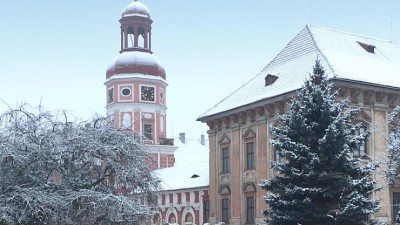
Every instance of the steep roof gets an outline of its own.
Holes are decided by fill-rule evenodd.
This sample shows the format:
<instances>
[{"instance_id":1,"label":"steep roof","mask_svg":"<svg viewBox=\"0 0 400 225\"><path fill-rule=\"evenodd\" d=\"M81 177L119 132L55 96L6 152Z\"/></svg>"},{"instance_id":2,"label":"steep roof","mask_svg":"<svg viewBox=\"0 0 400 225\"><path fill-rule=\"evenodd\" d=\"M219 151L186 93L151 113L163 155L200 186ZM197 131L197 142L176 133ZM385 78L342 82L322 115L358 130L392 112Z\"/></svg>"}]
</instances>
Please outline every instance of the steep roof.
<instances>
[{"instance_id":1,"label":"steep roof","mask_svg":"<svg viewBox=\"0 0 400 225\"><path fill-rule=\"evenodd\" d=\"M161 181L162 190L166 191L175 190L195 188L202 187L207 187L209 184L209 154L208 145L207 141L204 146L200 143L200 139L187 139L183 144L179 138L175 138L174 143L178 148L175 152L175 163L174 167L172 167L154 171L155 174Z\"/></svg>"},{"instance_id":2,"label":"steep roof","mask_svg":"<svg viewBox=\"0 0 400 225\"><path fill-rule=\"evenodd\" d=\"M309 73L311 73L317 57L324 67L329 78L343 79L353 81L358 81L389 86L400 87L400 44L384 40L317 26L306 26L263 70L234 92L200 116L199 120L224 112L232 110L277 96L301 88ZM266 86L265 78L269 74L279 77L273 84Z\"/></svg>"}]
</instances>

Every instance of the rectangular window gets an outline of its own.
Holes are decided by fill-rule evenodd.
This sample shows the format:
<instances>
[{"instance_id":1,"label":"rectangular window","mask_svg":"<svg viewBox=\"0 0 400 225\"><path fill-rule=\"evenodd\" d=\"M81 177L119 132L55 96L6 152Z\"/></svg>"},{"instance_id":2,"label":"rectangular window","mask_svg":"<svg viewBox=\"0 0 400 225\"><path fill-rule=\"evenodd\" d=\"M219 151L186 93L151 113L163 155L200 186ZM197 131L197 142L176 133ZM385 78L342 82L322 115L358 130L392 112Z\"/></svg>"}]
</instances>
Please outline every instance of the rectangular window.
<instances>
[{"instance_id":1,"label":"rectangular window","mask_svg":"<svg viewBox=\"0 0 400 225\"><path fill-rule=\"evenodd\" d=\"M222 199L222 222L226 223L227 225L229 222L229 199Z\"/></svg>"},{"instance_id":2,"label":"rectangular window","mask_svg":"<svg viewBox=\"0 0 400 225\"><path fill-rule=\"evenodd\" d=\"M230 157L229 148L223 148L222 151L222 172L229 172L230 170Z\"/></svg>"},{"instance_id":3,"label":"rectangular window","mask_svg":"<svg viewBox=\"0 0 400 225\"><path fill-rule=\"evenodd\" d=\"M143 135L146 139L151 140L152 140L152 125L150 124L144 124L143 129Z\"/></svg>"},{"instance_id":4,"label":"rectangular window","mask_svg":"<svg viewBox=\"0 0 400 225\"><path fill-rule=\"evenodd\" d=\"M367 145L366 147L366 142L364 141L362 141L357 147L354 151L353 155L355 156L353 157L361 157L365 155L366 153ZM366 131L366 127L360 127L360 129L357 133L357 135L360 135L365 133Z\"/></svg>"},{"instance_id":5,"label":"rectangular window","mask_svg":"<svg viewBox=\"0 0 400 225\"><path fill-rule=\"evenodd\" d=\"M204 201L204 217L203 219L204 223L208 223L209 221L210 210L209 205L209 201Z\"/></svg>"},{"instance_id":6,"label":"rectangular window","mask_svg":"<svg viewBox=\"0 0 400 225\"><path fill-rule=\"evenodd\" d=\"M281 157L279 153L277 152L279 151L274 150L274 161L279 162L281 162Z\"/></svg>"},{"instance_id":7,"label":"rectangular window","mask_svg":"<svg viewBox=\"0 0 400 225\"><path fill-rule=\"evenodd\" d=\"M254 142L251 142L246 144L246 157L247 161L246 166L247 169L253 169L255 168L254 157Z\"/></svg>"},{"instance_id":8,"label":"rectangular window","mask_svg":"<svg viewBox=\"0 0 400 225\"><path fill-rule=\"evenodd\" d=\"M114 102L114 90L113 88L109 88L108 90L107 97L107 103L110 104Z\"/></svg>"},{"instance_id":9,"label":"rectangular window","mask_svg":"<svg viewBox=\"0 0 400 225\"><path fill-rule=\"evenodd\" d=\"M255 206L254 197L247 197L246 200L247 205L246 206L246 223L249 224L254 224L255 222Z\"/></svg>"},{"instance_id":10,"label":"rectangular window","mask_svg":"<svg viewBox=\"0 0 400 225\"><path fill-rule=\"evenodd\" d=\"M393 192L392 201L393 208L391 209L393 210L392 217L393 223L391 224L395 224L396 220L396 218L400 219L398 215L398 213L400 209L400 192Z\"/></svg>"}]
</instances>

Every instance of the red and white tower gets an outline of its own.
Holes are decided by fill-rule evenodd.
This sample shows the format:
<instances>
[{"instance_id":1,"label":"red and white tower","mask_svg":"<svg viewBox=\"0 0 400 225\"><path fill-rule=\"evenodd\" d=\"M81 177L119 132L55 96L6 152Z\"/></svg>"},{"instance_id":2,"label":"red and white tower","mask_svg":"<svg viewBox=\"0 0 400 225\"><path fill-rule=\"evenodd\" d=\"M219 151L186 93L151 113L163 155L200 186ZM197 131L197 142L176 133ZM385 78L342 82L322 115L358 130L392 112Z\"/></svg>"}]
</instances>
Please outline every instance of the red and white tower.
<instances>
[{"instance_id":1,"label":"red and white tower","mask_svg":"<svg viewBox=\"0 0 400 225\"><path fill-rule=\"evenodd\" d=\"M170 167L174 165L174 152L176 148L173 145L173 139L166 138L166 87L167 87L165 70L151 51L151 26L152 22L149 9L142 3L135 0L123 9L120 21L121 27L121 47L120 54L116 57L106 71L107 103L106 107L108 115L113 115L117 126L130 128L137 134L143 135L145 144L147 144L154 157L153 168L156 169Z\"/></svg>"}]
</instances>

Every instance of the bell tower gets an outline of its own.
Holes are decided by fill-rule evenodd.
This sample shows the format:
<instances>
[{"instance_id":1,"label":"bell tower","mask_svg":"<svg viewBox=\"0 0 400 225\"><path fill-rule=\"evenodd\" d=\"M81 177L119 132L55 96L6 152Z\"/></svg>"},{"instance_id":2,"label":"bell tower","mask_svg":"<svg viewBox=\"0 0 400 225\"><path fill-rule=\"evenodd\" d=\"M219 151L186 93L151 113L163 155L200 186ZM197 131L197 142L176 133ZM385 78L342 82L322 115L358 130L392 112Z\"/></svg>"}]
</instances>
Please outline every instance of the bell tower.
<instances>
[{"instance_id":1,"label":"bell tower","mask_svg":"<svg viewBox=\"0 0 400 225\"><path fill-rule=\"evenodd\" d=\"M149 9L142 3L135 0L123 9L120 21L121 27L120 36L121 48L119 53L112 62L108 68L106 74L106 107L108 116L113 116L116 126L131 129L135 135L142 138L144 143L148 146L154 157L153 169L169 167L174 166L174 152L176 148L173 145L173 139L167 139L166 128L166 87L167 87L165 70L153 53L151 49L151 37L152 33L151 28L152 22Z\"/></svg>"}]
</instances>

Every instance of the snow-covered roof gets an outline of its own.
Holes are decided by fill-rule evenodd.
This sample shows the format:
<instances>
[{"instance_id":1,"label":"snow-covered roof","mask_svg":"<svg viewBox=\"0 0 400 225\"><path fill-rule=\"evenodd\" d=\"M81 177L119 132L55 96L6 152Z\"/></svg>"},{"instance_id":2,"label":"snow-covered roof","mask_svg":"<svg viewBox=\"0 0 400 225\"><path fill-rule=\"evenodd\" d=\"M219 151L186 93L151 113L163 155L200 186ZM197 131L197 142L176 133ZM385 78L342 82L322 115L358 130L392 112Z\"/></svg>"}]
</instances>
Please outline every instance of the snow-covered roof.
<instances>
[{"instance_id":1,"label":"snow-covered roof","mask_svg":"<svg viewBox=\"0 0 400 225\"><path fill-rule=\"evenodd\" d=\"M156 76L160 76L161 78L165 79L165 71L163 67L156 56L155 56L149 52L133 51L124 51L113 59L111 64L107 67L106 77L108 78L114 75L119 74L135 74L135 73L152 75Z\"/></svg>"},{"instance_id":2,"label":"snow-covered roof","mask_svg":"<svg viewBox=\"0 0 400 225\"><path fill-rule=\"evenodd\" d=\"M167 168L154 171L155 175L161 180L161 187L165 191L196 188L203 187L207 187L209 184L209 154L208 143L206 140L205 145L201 145L200 139L190 139L186 138L185 144L184 142L183 144L179 138L175 138L174 143L178 148L175 152L175 163L174 167Z\"/></svg>"},{"instance_id":3,"label":"snow-covered roof","mask_svg":"<svg viewBox=\"0 0 400 225\"><path fill-rule=\"evenodd\" d=\"M133 16L140 16L150 18L150 11L147 6L142 3L137 1L134 1L131 3L122 10L122 17Z\"/></svg>"},{"instance_id":4,"label":"snow-covered roof","mask_svg":"<svg viewBox=\"0 0 400 225\"><path fill-rule=\"evenodd\" d=\"M136 64L143 65L156 66L160 66L161 68L161 64L159 61L157 57L152 54L147 52L133 51L126 51L128 52L123 52L115 57L112 61L112 63L108 66L108 70L117 64L125 65Z\"/></svg>"},{"instance_id":5,"label":"snow-covered roof","mask_svg":"<svg viewBox=\"0 0 400 225\"><path fill-rule=\"evenodd\" d=\"M377 84L395 87L400 87L400 79L396 79L400 76L400 44L394 42L316 26L306 26L263 70L234 92L200 116L199 120L224 112L264 100L301 88L306 78L311 72L316 59L319 59L324 67L329 78L343 79ZM265 86L265 77L269 74L279 77L272 85ZM370 47L374 52L369 52L363 47Z\"/></svg>"}]
</instances>

